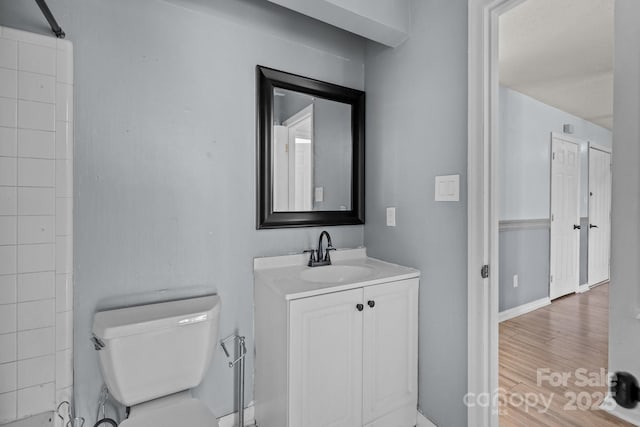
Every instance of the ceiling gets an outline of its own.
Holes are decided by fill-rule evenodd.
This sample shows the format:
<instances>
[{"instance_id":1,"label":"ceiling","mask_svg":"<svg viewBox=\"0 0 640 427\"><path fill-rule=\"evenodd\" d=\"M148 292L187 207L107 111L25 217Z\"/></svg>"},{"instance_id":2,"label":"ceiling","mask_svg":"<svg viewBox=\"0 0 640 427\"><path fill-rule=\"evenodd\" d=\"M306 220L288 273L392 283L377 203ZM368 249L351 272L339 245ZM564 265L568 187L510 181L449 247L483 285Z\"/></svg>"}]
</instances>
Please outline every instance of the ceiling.
<instances>
[{"instance_id":1,"label":"ceiling","mask_svg":"<svg viewBox=\"0 0 640 427\"><path fill-rule=\"evenodd\" d=\"M613 118L613 56L614 0L528 0L500 17L499 63L501 84L547 104L612 130Z\"/></svg>"}]
</instances>

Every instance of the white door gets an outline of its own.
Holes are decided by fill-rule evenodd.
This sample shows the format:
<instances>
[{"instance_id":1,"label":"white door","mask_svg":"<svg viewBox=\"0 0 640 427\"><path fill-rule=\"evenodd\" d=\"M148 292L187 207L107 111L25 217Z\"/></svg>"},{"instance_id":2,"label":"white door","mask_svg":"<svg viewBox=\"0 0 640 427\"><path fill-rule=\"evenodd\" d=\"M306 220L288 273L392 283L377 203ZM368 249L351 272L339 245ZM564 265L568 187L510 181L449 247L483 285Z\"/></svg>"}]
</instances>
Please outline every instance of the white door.
<instances>
[{"instance_id":1,"label":"white door","mask_svg":"<svg viewBox=\"0 0 640 427\"><path fill-rule=\"evenodd\" d=\"M375 426L410 427L416 424L417 379L418 311L418 279L412 279L400 282L396 282L364 288L364 308L363 373L363 416L365 424L378 420Z\"/></svg>"},{"instance_id":2,"label":"white door","mask_svg":"<svg viewBox=\"0 0 640 427\"><path fill-rule=\"evenodd\" d=\"M611 154L594 148L589 148L589 221L588 244L588 284L592 285L609 280L610 260L610 231L611 227L610 220L611 196Z\"/></svg>"},{"instance_id":3,"label":"white door","mask_svg":"<svg viewBox=\"0 0 640 427\"><path fill-rule=\"evenodd\" d=\"M552 139L551 184L551 222L550 245L550 298L553 299L577 291L579 286L579 241L580 237L579 186L579 145L566 137L553 134Z\"/></svg>"},{"instance_id":4,"label":"white door","mask_svg":"<svg viewBox=\"0 0 640 427\"><path fill-rule=\"evenodd\" d=\"M362 345L363 309L362 305L363 293L362 288L291 301L290 306L290 317L289 360L290 366L289 389L289 427L362 427Z\"/></svg>"},{"instance_id":5,"label":"white door","mask_svg":"<svg viewBox=\"0 0 640 427\"><path fill-rule=\"evenodd\" d=\"M288 170L289 175L288 194L289 211L312 211L313 163L314 145L314 138L313 133L314 125L313 116L314 108L313 104L306 107L282 123L288 128L288 153L289 157Z\"/></svg>"},{"instance_id":6,"label":"white door","mask_svg":"<svg viewBox=\"0 0 640 427\"><path fill-rule=\"evenodd\" d=\"M288 128L285 126L274 126L273 131L273 136L274 140L273 147L273 210L279 212L289 211L289 143Z\"/></svg>"}]
</instances>

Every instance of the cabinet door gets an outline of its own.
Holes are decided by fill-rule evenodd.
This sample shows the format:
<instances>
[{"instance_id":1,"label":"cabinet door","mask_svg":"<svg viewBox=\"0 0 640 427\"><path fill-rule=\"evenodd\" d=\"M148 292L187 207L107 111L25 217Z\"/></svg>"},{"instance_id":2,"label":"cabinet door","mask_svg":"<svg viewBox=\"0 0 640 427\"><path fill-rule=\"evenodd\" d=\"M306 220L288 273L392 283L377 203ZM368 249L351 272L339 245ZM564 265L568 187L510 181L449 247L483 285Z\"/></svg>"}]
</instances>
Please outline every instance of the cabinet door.
<instances>
[{"instance_id":1,"label":"cabinet door","mask_svg":"<svg viewBox=\"0 0 640 427\"><path fill-rule=\"evenodd\" d=\"M356 289L290 301L289 374L289 427L362 427L362 339L363 311L358 310L357 305L362 304L363 293L362 289Z\"/></svg>"},{"instance_id":2,"label":"cabinet door","mask_svg":"<svg viewBox=\"0 0 640 427\"><path fill-rule=\"evenodd\" d=\"M369 287L364 289L365 314L364 319L363 358L363 413L364 423L370 423L386 415L384 424L390 427L402 427L415 425L417 398L417 356L418 334L418 278Z\"/></svg>"}]
</instances>

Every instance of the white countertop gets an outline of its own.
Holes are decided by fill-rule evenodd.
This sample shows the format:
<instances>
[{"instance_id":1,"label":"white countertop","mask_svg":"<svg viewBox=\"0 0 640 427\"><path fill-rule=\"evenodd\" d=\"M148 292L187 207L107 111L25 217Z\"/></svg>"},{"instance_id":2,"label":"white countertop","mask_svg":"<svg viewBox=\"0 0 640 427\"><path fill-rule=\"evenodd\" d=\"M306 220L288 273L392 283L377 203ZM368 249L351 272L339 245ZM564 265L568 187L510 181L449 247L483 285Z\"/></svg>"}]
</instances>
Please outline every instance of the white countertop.
<instances>
[{"instance_id":1,"label":"white countertop","mask_svg":"<svg viewBox=\"0 0 640 427\"><path fill-rule=\"evenodd\" d=\"M274 257L254 258L254 274L256 286L267 286L287 300L309 297L317 295L386 283L392 281L396 281L419 277L420 272L415 269L367 257L365 248L338 250L331 253L332 265L367 266L372 272L364 278L350 283L324 283L305 281L300 276L303 271L311 269L319 269L324 267L307 267L309 254L300 254Z\"/></svg>"}]
</instances>

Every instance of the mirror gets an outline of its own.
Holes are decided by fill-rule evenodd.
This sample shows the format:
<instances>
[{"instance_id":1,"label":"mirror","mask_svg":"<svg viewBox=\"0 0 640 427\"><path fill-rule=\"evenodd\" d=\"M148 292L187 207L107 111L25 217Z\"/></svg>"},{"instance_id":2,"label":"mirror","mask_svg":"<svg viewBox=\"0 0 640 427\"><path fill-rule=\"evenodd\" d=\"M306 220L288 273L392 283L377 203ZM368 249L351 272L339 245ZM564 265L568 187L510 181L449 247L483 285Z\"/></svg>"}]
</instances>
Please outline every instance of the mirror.
<instances>
[{"instance_id":1,"label":"mirror","mask_svg":"<svg viewBox=\"0 0 640 427\"><path fill-rule=\"evenodd\" d=\"M364 92L264 67L257 66L258 100L257 229L270 228L360 224L364 224Z\"/></svg>"}]
</instances>

